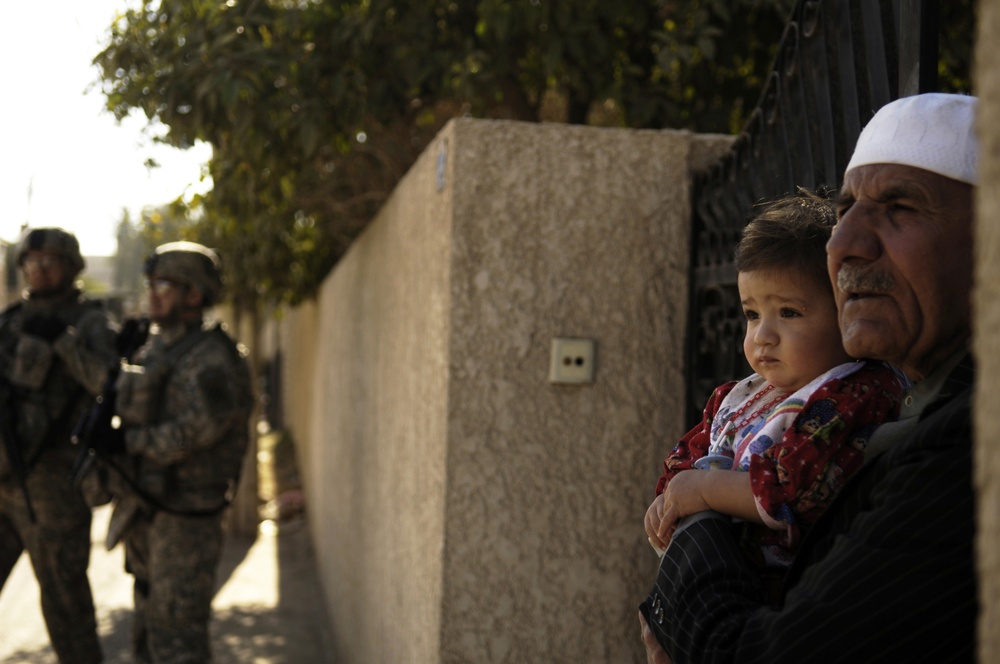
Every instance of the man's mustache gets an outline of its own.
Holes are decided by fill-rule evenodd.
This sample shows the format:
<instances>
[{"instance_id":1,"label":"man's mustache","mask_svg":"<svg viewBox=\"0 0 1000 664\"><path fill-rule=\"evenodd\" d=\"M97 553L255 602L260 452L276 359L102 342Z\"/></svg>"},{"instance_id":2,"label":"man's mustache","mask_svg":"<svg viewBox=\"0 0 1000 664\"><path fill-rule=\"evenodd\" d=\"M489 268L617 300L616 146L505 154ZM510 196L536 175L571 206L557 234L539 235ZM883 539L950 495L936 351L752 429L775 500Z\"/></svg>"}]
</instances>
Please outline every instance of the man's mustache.
<instances>
[{"instance_id":1,"label":"man's mustache","mask_svg":"<svg viewBox=\"0 0 1000 664\"><path fill-rule=\"evenodd\" d=\"M860 266L843 264L837 274L837 286L840 291L847 293L859 293L882 294L890 292L894 287L894 280L889 274L870 266Z\"/></svg>"}]
</instances>

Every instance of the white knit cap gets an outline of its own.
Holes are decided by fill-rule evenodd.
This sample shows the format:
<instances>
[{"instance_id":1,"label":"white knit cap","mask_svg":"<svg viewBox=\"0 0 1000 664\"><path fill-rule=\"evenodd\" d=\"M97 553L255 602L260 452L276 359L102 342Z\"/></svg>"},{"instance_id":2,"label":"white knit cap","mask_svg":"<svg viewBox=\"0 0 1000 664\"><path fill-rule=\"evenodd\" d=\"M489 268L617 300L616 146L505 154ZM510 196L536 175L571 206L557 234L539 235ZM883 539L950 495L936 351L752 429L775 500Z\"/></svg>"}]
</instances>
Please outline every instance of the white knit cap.
<instances>
[{"instance_id":1,"label":"white knit cap","mask_svg":"<svg viewBox=\"0 0 1000 664\"><path fill-rule=\"evenodd\" d=\"M901 98L883 106L861 132L854 152L845 172L863 165L878 163L889 163L913 166L973 185L978 184L978 142L975 132L975 115L977 98L972 96L940 93L927 93Z\"/></svg>"}]
</instances>

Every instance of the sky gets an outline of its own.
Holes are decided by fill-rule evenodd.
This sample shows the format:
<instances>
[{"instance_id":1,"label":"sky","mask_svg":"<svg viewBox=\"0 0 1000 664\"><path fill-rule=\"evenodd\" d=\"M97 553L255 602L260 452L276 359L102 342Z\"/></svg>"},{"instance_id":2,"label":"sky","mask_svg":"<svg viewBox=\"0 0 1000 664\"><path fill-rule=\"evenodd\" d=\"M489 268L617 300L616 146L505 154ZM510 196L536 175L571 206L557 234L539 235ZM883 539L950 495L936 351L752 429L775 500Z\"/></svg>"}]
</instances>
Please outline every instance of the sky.
<instances>
[{"instance_id":1,"label":"sky","mask_svg":"<svg viewBox=\"0 0 1000 664\"><path fill-rule=\"evenodd\" d=\"M116 253L115 231L125 208L136 220L144 207L157 207L185 193L203 192L211 188L211 179L201 180L202 169L212 153L204 143L185 151L152 142L144 115L133 115L119 124L111 113L104 110L104 96L96 89L86 92L98 79L98 70L90 61L103 49L108 28L116 15L131 4L126 0L31 0L5 3L0 41L0 62L4 91L0 98L0 201L0 240L16 241L25 222L31 227L58 226L77 234L84 256L107 256ZM143 165L151 157L162 166L150 171Z\"/></svg>"}]
</instances>

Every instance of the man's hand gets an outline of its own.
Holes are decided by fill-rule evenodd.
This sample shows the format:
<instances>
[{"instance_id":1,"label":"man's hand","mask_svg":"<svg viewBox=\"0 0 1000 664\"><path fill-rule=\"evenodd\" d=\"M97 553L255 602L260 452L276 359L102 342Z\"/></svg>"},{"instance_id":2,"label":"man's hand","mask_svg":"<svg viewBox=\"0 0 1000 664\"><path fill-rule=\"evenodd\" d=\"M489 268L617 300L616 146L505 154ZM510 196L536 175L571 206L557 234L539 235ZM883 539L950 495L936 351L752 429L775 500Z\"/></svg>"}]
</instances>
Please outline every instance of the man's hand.
<instances>
[{"instance_id":1,"label":"man's hand","mask_svg":"<svg viewBox=\"0 0 1000 664\"><path fill-rule=\"evenodd\" d=\"M660 537L659 532L660 526L663 516L663 509L664 495L658 495L648 509L644 521L644 528L651 544L661 552L666 549L669 537L665 540Z\"/></svg>"},{"instance_id":2,"label":"man's hand","mask_svg":"<svg viewBox=\"0 0 1000 664\"><path fill-rule=\"evenodd\" d=\"M646 651L647 664L672 664L672 660L656 639L644 616L639 612L639 619L641 626L641 639Z\"/></svg>"},{"instance_id":3,"label":"man's hand","mask_svg":"<svg viewBox=\"0 0 1000 664\"><path fill-rule=\"evenodd\" d=\"M116 348L119 355L128 359L132 359L129 356L143 344L148 336L149 328L149 323L148 319L142 318L130 318L125 320L119 333L116 340Z\"/></svg>"}]
</instances>

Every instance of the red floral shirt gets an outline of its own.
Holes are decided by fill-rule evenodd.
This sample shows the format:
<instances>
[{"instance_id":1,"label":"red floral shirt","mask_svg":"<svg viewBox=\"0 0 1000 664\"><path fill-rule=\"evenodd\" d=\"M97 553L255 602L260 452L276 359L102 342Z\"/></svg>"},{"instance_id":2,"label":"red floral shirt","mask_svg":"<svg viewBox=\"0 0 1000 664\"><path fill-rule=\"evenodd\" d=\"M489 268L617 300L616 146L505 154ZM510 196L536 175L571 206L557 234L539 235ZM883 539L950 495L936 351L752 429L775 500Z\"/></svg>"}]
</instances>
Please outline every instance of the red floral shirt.
<instances>
[{"instance_id":1,"label":"red floral shirt","mask_svg":"<svg viewBox=\"0 0 1000 664\"><path fill-rule=\"evenodd\" d=\"M751 535L765 549L765 559L779 565L786 563L805 530L822 514L849 478L862 467L868 440L881 423L898 418L902 386L895 372L881 362L867 362L864 367L847 376L827 381L814 392L782 438L762 453L751 458L749 469L752 490L761 515L769 526ZM708 453L712 421L725 397L739 381L733 381L717 388L705 407L702 421L685 435L664 461L664 472L657 484L656 495L662 493L668 482L679 472L693 468L693 463Z\"/></svg>"}]
</instances>

